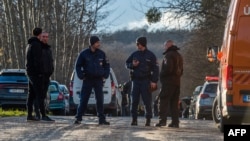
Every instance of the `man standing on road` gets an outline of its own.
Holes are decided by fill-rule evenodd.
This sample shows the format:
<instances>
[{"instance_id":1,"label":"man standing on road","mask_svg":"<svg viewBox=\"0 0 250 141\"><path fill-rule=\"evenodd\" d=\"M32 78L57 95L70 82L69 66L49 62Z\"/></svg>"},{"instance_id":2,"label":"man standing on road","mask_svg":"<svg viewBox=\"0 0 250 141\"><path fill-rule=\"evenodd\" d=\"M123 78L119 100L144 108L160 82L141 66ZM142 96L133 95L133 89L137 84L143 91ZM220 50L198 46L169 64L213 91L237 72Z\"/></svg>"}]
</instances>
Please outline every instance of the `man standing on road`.
<instances>
[{"instance_id":1,"label":"man standing on road","mask_svg":"<svg viewBox=\"0 0 250 141\"><path fill-rule=\"evenodd\" d=\"M33 105L34 105L36 114L39 114L39 109L42 114L42 120L49 121L54 121L49 118L49 117L45 115L44 100L44 94L43 90L44 86L44 82L43 81L46 74L45 67L47 70L47 58L45 58L49 56L44 55L43 46L41 41L42 39L42 29L40 28L35 28L34 27L33 32L34 37L31 37L28 41L28 45L26 49L26 70L29 80L28 88L27 109L28 114L27 119L27 121L39 121L41 117L32 116L33 109Z\"/></svg>"},{"instance_id":2,"label":"man standing on road","mask_svg":"<svg viewBox=\"0 0 250 141\"><path fill-rule=\"evenodd\" d=\"M42 116L42 120L50 121L54 121L46 116L45 104L44 104L46 96L47 96L48 87L50 82L50 78L54 71L53 59L52 50L51 52L51 47L52 46L48 45L48 41L49 33L47 32L42 32L42 40L41 38L42 44L42 53L43 55L42 59L43 65L43 74L44 74L42 78L42 83L43 83L41 87L42 87L42 91L43 93L41 97L41 103L39 108ZM40 114L37 116L40 117Z\"/></svg>"},{"instance_id":3,"label":"man standing on road","mask_svg":"<svg viewBox=\"0 0 250 141\"><path fill-rule=\"evenodd\" d=\"M179 113L178 104L180 93L180 80L183 73L183 59L181 55L178 51L179 49L178 47L174 45L172 40L167 40L164 45L166 51L162 54L166 56L164 56L160 73L161 90L159 96L159 123L158 123L154 125L158 127L162 126L166 126L168 109L171 113L172 122L168 125L168 127L172 127L179 128Z\"/></svg>"},{"instance_id":4,"label":"man standing on road","mask_svg":"<svg viewBox=\"0 0 250 141\"><path fill-rule=\"evenodd\" d=\"M82 116L85 112L87 108L88 102L92 89L93 88L95 92L96 102L97 112L99 119L99 124L102 125L109 125L110 123L106 121L104 113L104 109L103 104L104 100L103 91L103 85L105 81L108 77L110 73L110 65L106 57L106 54L100 49L100 41L98 37L96 36L91 36L89 40L90 45L89 48L85 49L79 54L77 59L75 68L77 76L83 81L80 97L80 103L78 106L77 113L75 117L76 119L74 123L76 124L80 124L82 120Z\"/></svg>"},{"instance_id":5,"label":"man standing on road","mask_svg":"<svg viewBox=\"0 0 250 141\"><path fill-rule=\"evenodd\" d=\"M132 107L131 111L132 115L132 120L131 125L133 126L137 126L138 107L140 99L140 95L141 96L145 107L146 112L145 115L146 119L145 126L150 126L150 122L152 117L152 100L151 89L155 89L157 86L158 77L159 73L159 68L156 57L151 51L147 49L147 41L146 37L140 37L136 39L137 48L138 50L134 52L130 55L126 61L126 68L130 69L131 78L132 82L132 94L131 92L132 100Z\"/></svg>"}]
</instances>

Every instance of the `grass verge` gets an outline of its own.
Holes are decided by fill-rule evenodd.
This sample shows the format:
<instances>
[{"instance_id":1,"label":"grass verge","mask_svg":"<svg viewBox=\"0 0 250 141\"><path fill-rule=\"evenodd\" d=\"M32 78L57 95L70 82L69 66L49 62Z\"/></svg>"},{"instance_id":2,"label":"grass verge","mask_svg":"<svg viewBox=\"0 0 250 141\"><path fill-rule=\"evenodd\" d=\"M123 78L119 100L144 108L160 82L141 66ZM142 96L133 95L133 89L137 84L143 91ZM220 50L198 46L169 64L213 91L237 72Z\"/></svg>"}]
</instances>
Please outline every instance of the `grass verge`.
<instances>
[{"instance_id":1,"label":"grass verge","mask_svg":"<svg viewBox=\"0 0 250 141\"><path fill-rule=\"evenodd\" d=\"M2 108L0 108L0 117L6 117L19 116L23 116L27 115L27 112L24 110L12 109L6 110L2 110Z\"/></svg>"}]
</instances>

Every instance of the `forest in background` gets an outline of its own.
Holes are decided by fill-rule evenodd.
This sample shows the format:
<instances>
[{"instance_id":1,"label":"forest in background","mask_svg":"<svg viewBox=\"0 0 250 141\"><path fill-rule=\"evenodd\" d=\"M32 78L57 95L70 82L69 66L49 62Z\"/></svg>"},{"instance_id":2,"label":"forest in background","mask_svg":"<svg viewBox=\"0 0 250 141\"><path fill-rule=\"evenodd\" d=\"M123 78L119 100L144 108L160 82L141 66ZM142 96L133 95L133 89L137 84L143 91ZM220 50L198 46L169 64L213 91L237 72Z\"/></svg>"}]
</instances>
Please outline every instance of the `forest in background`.
<instances>
[{"instance_id":1,"label":"forest in background","mask_svg":"<svg viewBox=\"0 0 250 141\"><path fill-rule=\"evenodd\" d=\"M161 63L163 48L163 43L168 39L174 40L184 58L184 74L182 78L181 95L183 96L192 95L195 86L202 84L206 75L218 75L218 63L211 64L206 59L206 51L208 47L216 45L221 46L226 15L230 0L197 0L193 1L187 0L165 1L159 0L147 0L154 2L160 2L163 7L156 7L148 6L153 8L153 14L149 12L145 15L151 18L152 22L157 22L160 16L157 12L163 13L169 11L174 13L171 20L176 20L183 16L187 16L193 28L188 30L178 29L168 29L168 27L154 31L148 31L148 27L144 27L132 30L122 30L111 33L100 31L96 33L98 27L103 27L112 28L109 23L105 23L105 19L109 16L110 11L105 11L106 8L112 5L112 0L56 0L52 1L42 0L38 1L34 0L1 0L0 5L0 69L7 68L25 68L25 48L27 44L27 40L31 35L32 28L36 26L41 27L50 33L50 44L52 48L55 64L55 72L51 78L67 85L69 85L71 74L73 70L76 57L80 51L88 46L88 37L93 34L100 36L102 43L102 48L106 53L109 58L111 65L115 72L119 83L129 80L128 72L125 68L125 60L132 52L136 50L135 41L138 36L146 36L148 39L148 48L154 52L158 59L159 63ZM154 18L155 12L156 14L158 18Z\"/></svg>"}]
</instances>

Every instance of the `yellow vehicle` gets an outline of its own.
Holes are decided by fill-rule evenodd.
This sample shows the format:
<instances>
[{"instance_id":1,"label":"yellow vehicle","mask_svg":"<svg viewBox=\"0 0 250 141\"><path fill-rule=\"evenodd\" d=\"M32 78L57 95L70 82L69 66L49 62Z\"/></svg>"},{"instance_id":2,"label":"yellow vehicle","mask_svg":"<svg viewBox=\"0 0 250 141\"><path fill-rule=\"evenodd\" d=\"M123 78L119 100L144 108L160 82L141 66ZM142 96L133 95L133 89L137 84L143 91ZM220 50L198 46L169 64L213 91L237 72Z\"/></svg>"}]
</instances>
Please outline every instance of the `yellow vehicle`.
<instances>
[{"instance_id":1,"label":"yellow vehicle","mask_svg":"<svg viewBox=\"0 0 250 141\"><path fill-rule=\"evenodd\" d=\"M219 68L219 83L217 91L217 97L214 102L212 114L214 120L221 132L224 132L224 125L231 124L239 124L250 123L250 34L250 0L231 0L231 2L227 17L224 34L223 42L220 50L216 55L216 50L213 48L209 48L207 52L207 57L210 62L214 62L218 59L220 63Z\"/></svg>"}]
</instances>

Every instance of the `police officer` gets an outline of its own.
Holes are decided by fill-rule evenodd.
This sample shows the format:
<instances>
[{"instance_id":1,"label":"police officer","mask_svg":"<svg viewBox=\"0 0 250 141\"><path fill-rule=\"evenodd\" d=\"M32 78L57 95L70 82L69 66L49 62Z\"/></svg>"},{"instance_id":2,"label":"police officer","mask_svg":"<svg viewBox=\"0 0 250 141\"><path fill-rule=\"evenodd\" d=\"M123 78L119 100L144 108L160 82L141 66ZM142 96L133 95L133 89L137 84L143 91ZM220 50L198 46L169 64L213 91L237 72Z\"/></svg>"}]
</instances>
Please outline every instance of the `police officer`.
<instances>
[{"instance_id":1,"label":"police officer","mask_svg":"<svg viewBox=\"0 0 250 141\"><path fill-rule=\"evenodd\" d=\"M145 126L150 126L150 121L152 117L152 100L151 89L155 89L157 86L158 77L159 73L159 68L156 57L151 51L147 49L147 41L146 37L140 37L136 39L137 48L138 50L134 52L130 55L126 61L126 68L131 70L130 71L132 83L132 110L131 108L132 119L131 126L137 126L138 106L140 100L140 96L141 96L145 107L146 112L145 115L146 119Z\"/></svg>"},{"instance_id":2,"label":"police officer","mask_svg":"<svg viewBox=\"0 0 250 141\"><path fill-rule=\"evenodd\" d=\"M77 113L75 117L76 119L74 123L76 124L80 124L82 120L82 115L85 113L90 95L93 87L95 93L96 101L97 112L99 119L99 124L102 125L109 125L110 123L106 121L104 113L103 100L104 100L103 91L103 85L104 81L108 78L110 71L110 65L107 59L105 53L100 49L100 41L98 37L96 36L91 36L89 40L90 45L89 48L83 50L79 55L76 61L76 65L75 68L77 76L83 81L80 97L80 103L78 106Z\"/></svg>"}]
</instances>

